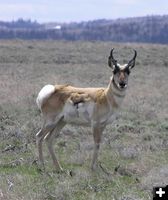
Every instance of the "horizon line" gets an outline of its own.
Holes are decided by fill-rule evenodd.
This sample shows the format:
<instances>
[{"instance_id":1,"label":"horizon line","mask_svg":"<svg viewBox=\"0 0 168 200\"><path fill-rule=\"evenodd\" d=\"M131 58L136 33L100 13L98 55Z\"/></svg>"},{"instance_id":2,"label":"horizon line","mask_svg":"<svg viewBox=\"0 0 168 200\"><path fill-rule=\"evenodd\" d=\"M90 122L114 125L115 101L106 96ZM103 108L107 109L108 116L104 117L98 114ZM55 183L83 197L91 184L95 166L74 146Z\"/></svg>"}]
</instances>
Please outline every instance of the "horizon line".
<instances>
[{"instance_id":1,"label":"horizon line","mask_svg":"<svg viewBox=\"0 0 168 200\"><path fill-rule=\"evenodd\" d=\"M137 18L152 17L161 17L168 16L168 14L151 14L147 15L149 14L145 15L137 16L125 17L109 18L98 18L86 20L76 21L62 21L64 22L58 21L53 21L55 20L51 21L51 20L40 22L40 20L34 19L29 18L19 17L16 19L6 20L0 19L0 22L4 22L8 23L12 22L16 22L20 20L27 21L35 22L39 24L54 23L65 24L76 23L80 23L92 21L105 20L109 21L112 20L110 21L130 19Z\"/></svg>"}]
</instances>

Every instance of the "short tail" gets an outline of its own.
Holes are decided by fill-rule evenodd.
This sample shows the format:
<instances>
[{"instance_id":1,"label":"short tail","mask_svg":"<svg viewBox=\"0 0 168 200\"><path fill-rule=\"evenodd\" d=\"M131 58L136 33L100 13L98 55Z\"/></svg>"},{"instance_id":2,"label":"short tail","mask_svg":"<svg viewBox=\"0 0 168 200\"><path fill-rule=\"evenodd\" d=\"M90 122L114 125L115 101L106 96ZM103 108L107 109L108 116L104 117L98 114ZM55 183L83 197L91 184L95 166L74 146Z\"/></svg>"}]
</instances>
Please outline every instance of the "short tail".
<instances>
[{"instance_id":1,"label":"short tail","mask_svg":"<svg viewBox=\"0 0 168 200\"><path fill-rule=\"evenodd\" d=\"M38 95L36 101L38 107L41 111L41 108L47 98L53 93L54 93L55 89L56 88L52 85L45 85L41 90Z\"/></svg>"}]
</instances>

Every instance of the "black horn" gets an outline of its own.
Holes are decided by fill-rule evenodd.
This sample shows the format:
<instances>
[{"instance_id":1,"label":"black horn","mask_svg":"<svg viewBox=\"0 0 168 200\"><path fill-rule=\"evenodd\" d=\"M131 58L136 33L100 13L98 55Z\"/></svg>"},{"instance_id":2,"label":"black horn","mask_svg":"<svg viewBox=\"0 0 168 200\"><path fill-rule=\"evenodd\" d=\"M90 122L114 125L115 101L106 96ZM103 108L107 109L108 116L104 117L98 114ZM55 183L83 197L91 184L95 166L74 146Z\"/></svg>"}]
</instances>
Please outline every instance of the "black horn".
<instances>
[{"instance_id":1,"label":"black horn","mask_svg":"<svg viewBox=\"0 0 168 200\"><path fill-rule=\"evenodd\" d=\"M114 48L112 48L111 52L110 50L110 55L108 59L108 64L110 68L111 66L112 70L114 67L113 66L117 67L117 61L118 60L114 59L113 54Z\"/></svg>"},{"instance_id":2,"label":"black horn","mask_svg":"<svg viewBox=\"0 0 168 200\"><path fill-rule=\"evenodd\" d=\"M134 55L132 59L128 62L128 66L130 69L134 67L135 65L135 60L137 56L137 52L138 51L134 50Z\"/></svg>"}]
</instances>

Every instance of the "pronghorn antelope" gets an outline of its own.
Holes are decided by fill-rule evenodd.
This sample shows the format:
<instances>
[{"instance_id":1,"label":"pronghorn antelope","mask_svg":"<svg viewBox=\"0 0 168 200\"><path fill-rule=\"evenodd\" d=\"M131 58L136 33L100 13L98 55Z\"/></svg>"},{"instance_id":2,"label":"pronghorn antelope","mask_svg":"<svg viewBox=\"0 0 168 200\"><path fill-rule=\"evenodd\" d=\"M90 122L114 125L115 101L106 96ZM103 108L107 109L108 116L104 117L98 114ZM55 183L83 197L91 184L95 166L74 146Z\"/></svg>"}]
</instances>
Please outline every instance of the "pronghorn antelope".
<instances>
[{"instance_id":1,"label":"pronghorn antelope","mask_svg":"<svg viewBox=\"0 0 168 200\"><path fill-rule=\"evenodd\" d=\"M63 171L57 159L52 146L54 131L57 136L62 128L67 124L71 124L91 126L93 132L94 144L94 149L92 161L91 166L92 169L95 169L97 165L98 153L101 140L102 133L106 125L111 123L113 120L113 116L120 106L126 94L126 90L128 82L128 77L132 68L135 66L135 61L137 54L136 50L134 50L134 56L127 64L121 65L114 59L113 54L113 48L108 59L108 64L112 71L112 76L108 85L106 88L81 88L73 87L69 85L47 85L43 87L39 93L36 101L38 106L42 113L44 121L42 128L36 135L37 147L38 148L39 160L42 166L44 167L43 153L42 148L42 144L43 140L45 140L54 165L58 171Z\"/></svg>"}]
</instances>

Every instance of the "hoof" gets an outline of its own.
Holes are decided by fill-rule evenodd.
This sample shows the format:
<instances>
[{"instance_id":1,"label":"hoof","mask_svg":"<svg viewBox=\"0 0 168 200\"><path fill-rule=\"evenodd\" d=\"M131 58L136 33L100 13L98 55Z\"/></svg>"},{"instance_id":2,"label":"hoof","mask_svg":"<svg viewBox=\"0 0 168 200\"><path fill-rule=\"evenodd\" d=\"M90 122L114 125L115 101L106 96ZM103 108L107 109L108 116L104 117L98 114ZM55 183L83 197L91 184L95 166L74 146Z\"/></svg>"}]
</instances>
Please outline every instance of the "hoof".
<instances>
[{"instance_id":1,"label":"hoof","mask_svg":"<svg viewBox=\"0 0 168 200\"><path fill-rule=\"evenodd\" d=\"M40 165L37 166L37 170L40 174L41 173L45 172L45 167Z\"/></svg>"},{"instance_id":2,"label":"hoof","mask_svg":"<svg viewBox=\"0 0 168 200\"><path fill-rule=\"evenodd\" d=\"M97 166L99 165L95 164L91 166L91 170L94 171L99 167Z\"/></svg>"},{"instance_id":3,"label":"hoof","mask_svg":"<svg viewBox=\"0 0 168 200\"><path fill-rule=\"evenodd\" d=\"M75 174L72 170L68 170L67 172L68 176L69 176L73 177Z\"/></svg>"},{"instance_id":4,"label":"hoof","mask_svg":"<svg viewBox=\"0 0 168 200\"><path fill-rule=\"evenodd\" d=\"M72 177L76 174L71 170L65 170L61 169L57 169L53 171L55 172L54 173L67 175Z\"/></svg>"}]
</instances>

